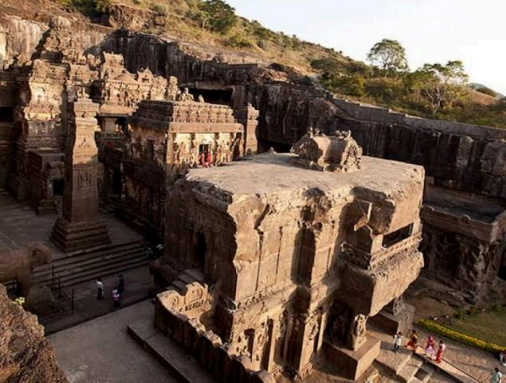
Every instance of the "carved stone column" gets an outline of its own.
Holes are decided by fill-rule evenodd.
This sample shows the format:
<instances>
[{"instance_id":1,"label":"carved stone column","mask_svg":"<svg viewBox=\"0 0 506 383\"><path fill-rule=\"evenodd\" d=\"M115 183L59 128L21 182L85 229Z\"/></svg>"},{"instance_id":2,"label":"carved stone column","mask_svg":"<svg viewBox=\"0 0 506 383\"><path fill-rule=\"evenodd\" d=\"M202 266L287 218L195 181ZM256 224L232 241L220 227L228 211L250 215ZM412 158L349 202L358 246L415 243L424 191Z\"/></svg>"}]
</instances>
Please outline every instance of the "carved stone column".
<instances>
[{"instance_id":1,"label":"carved stone column","mask_svg":"<svg viewBox=\"0 0 506 383\"><path fill-rule=\"evenodd\" d=\"M72 251L110 243L108 232L105 222L98 216L99 205L97 181L98 151L94 137L94 130L97 125L96 115L98 111L99 105L86 98L78 98L75 102L70 104L69 113L69 131L66 143L63 212L63 216L57 219L51 238L53 242L65 251Z\"/></svg>"},{"instance_id":2,"label":"carved stone column","mask_svg":"<svg viewBox=\"0 0 506 383\"><path fill-rule=\"evenodd\" d=\"M393 300L382 310L375 316L370 319L371 323L393 335L400 331L406 334L412 326L415 311L414 307L405 303L402 296Z\"/></svg>"},{"instance_id":3,"label":"carved stone column","mask_svg":"<svg viewBox=\"0 0 506 383\"><path fill-rule=\"evenodd\" d=\"M257 154L258 148L257 138L256 134L256 130L258 125L258 121L259 111L254 108L250 103L247 106L241 109L235 111L235 115L238 122L244 126L244 138L243 142L245 155L252 155Z\"/></svg>"}]
</instances>

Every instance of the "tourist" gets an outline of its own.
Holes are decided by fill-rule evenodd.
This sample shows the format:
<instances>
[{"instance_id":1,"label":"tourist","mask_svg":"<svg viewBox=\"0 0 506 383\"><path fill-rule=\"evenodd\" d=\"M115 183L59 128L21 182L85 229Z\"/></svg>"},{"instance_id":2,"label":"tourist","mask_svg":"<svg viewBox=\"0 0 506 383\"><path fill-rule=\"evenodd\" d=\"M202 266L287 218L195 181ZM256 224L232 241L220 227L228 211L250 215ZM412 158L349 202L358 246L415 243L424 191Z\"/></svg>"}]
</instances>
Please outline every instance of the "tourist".
<instances>
[{"instance_id":1,"label":"tourist","mask_svg":"<svg viewBox=\"0 0 506 383\"><path fill-rule=\"evenodd\" d=\"M205 166L205 155L202 151L202 153L200 153L199 158L199 165L201 166Z\"/></svg>"},{"instance_id":2,"label":"tourist","mask_svg":"<svg viewBox=\"0 0 506 383\"><path fill-rule=\"evenodd\" d=\"M416 332L417 331L413 329L409 339L409 341L406 346L407 348L411 348L416 351L417 347L418 340L418 336Z\"/></svg>"},{"instance_id":3,"label":"tourist","mask_svg":"<svg viewBox=\"0 0 506 383\"><path fill-rule=\"evenodd\" d=\"M427 344L425 350L426 355L429 359L433 360L436 354L435 349L435 341L433 336L431 335L428 336Z\"/></svg>"},{"instance_id":4,"label":"tourist","mask_svg":"<svg viewBox=\"0 0 506 383\"><path fill-rule=\"evenodd\" d=\"M439 344L439 348L437 352L436 358L436 362L439 363L441 363L446 347L443 340L440 340Z\"/></svg>"},{"instance_id":5,"label":"tourist","mask_svg":"<svg viewBox=\"0 0 506 383\"><path fill-rule=\"evenodd\" d=\"M211 167L212 165L212 160L210 151L208 151L206 157L206 167Z\"/></svg>"},{"instance_id":6,"label":"tourist","mask_svg":"<svg viewBox=\"0 0 506 383\"><path fill-rule=\"evenodd\" d=\"M493 372L490 379L490 383L500 383L502 382L502 378L503 374L501 373L497 367L496 367Z\"/></svg>"},{"instance_id":7,"label":"tourist","mask_svg":"<svg viewBox=\"0 0 506 383\"><path fill-rule=\"evenodd\" d=\"M154 253L152 248L150 247L152 246L148 246L146 250L147 257L151 262L154 258Z\"/></svg>"},{"instance_id":8,"label":"tourist","mask_svg":"<svg viewBox=\"0 0 506 383\"><path fill-rule=\"evenodd\" d=\"M505 366L506 366L506 350L502 350L499 354L499 359L502 365Z\"/></svg>"},{"instance_id":9,"label":"tourist","mask_svg":"<svg viewBox=\"0 0 506 383\"><path fill-rule=\"evenodd\" d=\"M101 280L101 278L98 278L97 282L96 280L97 292L97 299L101 300L104 299L104 286Z\"/></svg>"},{"instance_id":10,"label":"tourist","mask_svg":"<svg viewBox=\"0 0 506 383\"><path fill-rule=\"evenodd\" d=\"M121 296L119 292L117 287L115 287L112 292L113 306L114 307L118 307L120 306L120 302Z\"/></svg>"},{"instance_id":11,"label":"tourist","mask_svg":"<svg viewBox=\"0 0 506 383\"><path fill-rule=\"evenodd\" d=\"M124 278L122 274L119 274L118 279L118 292L121 296L123 294L125 287L125 283Z\"/></svg>"},{"instance_id":12,"label":"tourist","mask_svg":"<svg viewBox=\"0 0 506 383\"><path fill-rule=\"evenodd\" d=\"M399 350L401 345L402 345L402 341L403 335L402 337L402 332L399 332L394 335L393 348L394 352L397 353L398 353Z\"/></svg>"}]
</instances>

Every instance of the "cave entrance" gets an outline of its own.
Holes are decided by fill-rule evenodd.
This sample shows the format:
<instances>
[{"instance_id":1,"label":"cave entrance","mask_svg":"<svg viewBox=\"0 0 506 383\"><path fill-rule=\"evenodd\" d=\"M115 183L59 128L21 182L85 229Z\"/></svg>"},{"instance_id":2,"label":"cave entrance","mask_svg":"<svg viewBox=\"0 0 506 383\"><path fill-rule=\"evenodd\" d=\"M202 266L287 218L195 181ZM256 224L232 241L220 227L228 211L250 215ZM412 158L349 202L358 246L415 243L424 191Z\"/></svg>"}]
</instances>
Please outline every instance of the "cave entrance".
<instances>
[{"instance_id":1,"label":"cave entrance","mask_svg":"<svg viewBox=\"0 0 506 383\"><path fill-rule=\"evenodd\" d=\"M384 248L388 248L410 237L412 232L412 224L409 225L389 234L388 234L383 237L383 241L382 245Z\"/></svg>"},{"instance_id":2,"label":"cave entrance","mask_svg":"<svg viewBox=\"0 0 506 383\"><path fill-rule=\"evenodd\" d=\"M498 275L499 278L505 281L506 281L506 266L501 266L503 267L499 268Z\"/></svg>"},{"instance_id":3,"label":"cave entrance","mask_svg":"<svg viewBox=\"0 0 506 383\"><path fill-rule=\"evenodd\" d=\"M55 197L59 197L63 196L64 190L64 180L62 179L56 179L52 181L53 194Z\"/></svg>"},{"instance_id":4,"label":"cave entrance","mask_svg":"<svg viewBox=\"0 0 506 383\"><path fill-rule=\"evenodd\" d=\"M118 196L120 196L122 193L122 176L120 171L116 169L114 169L113 174L112 185L113 189L113 193Z\"/></svg>"},{"instance_id":5,"label":"cave entrance","mask_svg":"<svg viewBox=\"0 0 506 383\"><path fill-rule=\"evenodd\" d=\"M232 102L233 89L197 89L189 89L189 92L193 95L195 100L197 101L200 94L203 97L205 102L208 103L226 105L230 106Z\"/></svg>"},{"instance_id":6,"label":"cave entrance","mask_svg":"<svg viewBox=\"0 0 506 383\"><path fill-rule=\"evenodd\" d=\"M276 153L289 153L292 147L292 145L288 143L284 143L266 140L262 139L258 139L258 150L259 154L262 153L267 152L270 148L274 149Z\"/></svg>"},{"instance_id":7,"label":"cave entrance","mask_svg":"<svg viewBox=\"0 0 506 383\"><path fill-rule=\"evenodd\" d=\"M207 249L207 245L206 241L205 236L204 234L200 232L196 234L196 240L194 252L194 257L196 265L203 270L205 270L205 264Z\"/></svg>"},{"instance_id":8,"label":"cave entrance","mask_svg":"<svg viewBox=\"0 0 506 383\"><path fill-rule=\"evenodd\" d=\"M14 121L14 108L10 107L0 107L0 123L10 123Z\"/></svg>"}]
</instances>

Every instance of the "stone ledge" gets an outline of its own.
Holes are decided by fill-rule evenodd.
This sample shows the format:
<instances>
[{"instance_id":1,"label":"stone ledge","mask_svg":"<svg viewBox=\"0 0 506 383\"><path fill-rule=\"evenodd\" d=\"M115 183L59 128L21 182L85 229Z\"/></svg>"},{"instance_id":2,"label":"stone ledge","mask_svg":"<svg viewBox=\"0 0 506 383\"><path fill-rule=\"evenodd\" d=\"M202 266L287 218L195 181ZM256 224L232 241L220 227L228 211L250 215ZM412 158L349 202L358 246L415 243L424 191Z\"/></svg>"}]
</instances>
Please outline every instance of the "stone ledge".
<instances>
[{"instance_id":1,"label":"stone ledge","mask_svg":"<svg viewBox=\"0 0 506 383\"><path fill-rule=\"evenodd\" d=\"M127 328L128 333L146 350L151 354L165 367L175 376L177 380L183 383L218 383L218 380L210 374L194 359L172 340L154 327L152 320L143 319L132 323Z\"/></svg>"}]
</instances>

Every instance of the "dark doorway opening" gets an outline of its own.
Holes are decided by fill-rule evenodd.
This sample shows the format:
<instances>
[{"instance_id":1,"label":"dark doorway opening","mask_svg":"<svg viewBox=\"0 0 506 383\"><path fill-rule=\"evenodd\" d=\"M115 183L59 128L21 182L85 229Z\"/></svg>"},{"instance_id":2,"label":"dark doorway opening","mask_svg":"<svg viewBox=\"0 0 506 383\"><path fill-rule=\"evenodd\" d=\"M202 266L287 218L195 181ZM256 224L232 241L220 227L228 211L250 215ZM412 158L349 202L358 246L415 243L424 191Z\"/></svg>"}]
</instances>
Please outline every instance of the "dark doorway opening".
<instances>
[{"instance_id":1,"label":"dark doorway opening","mask_svg":"<svg viewBox=\"0 0 506 383\"><path fill-rule=\"evenodd\" d=\"M113 173L113 180L112 184L113 188L113 193L118 196L120 196L122 193L122 177L121 172L115 169Z\"/></svg>"},{"instance_id":2,"label":"dark doorway opening","mask_svg":"<svg viewBox=\"0 0 506 383\"><path fill-rule=\"evenodd\" d=\"M196 266L202 269L203 270L205 270L205 262L206 258L207 248L206 240L204 234L200 233L197 233L196 238L195 250L195 254L194 254Z\"/></svg>"},{"instance_id":3,"label":"dark doorway opening","mask_svg":"<svg viewBox=\"0 0 506 383\"><path fill-rule=\"evenodd\" d=\"M408 238L411 236L412 229L412 225L408 225L408 226L402 228L396 231L391 233L384 236L382 246L386 248L387 248Z\"/></svg>"},{"instance_id":4,"label":"dark doorway opening","mask_svg":"<svg viewBox=\"0 0 506 383\"><path fill-rule=\"evenodd\" d=\"M0 123L9 123L14 121L14 108L10 107L0 107Z\"/></svg>"},{"instance_id":5,"label":"dark doorway opening","mask_svg":"<svg viewBox=\"0 0 506 383\"><path fill-rule=\"evenodd\" d=\"M289 153L292 147L292 145L288 143L283 143L272 141L265 140L261 139L258 139L258 152L261 153L267 152L270 148L274 149L276 153Z\"/></svg>"},{"instance_id":6,"label":"dark doorway opening","mask_svg":"<svg viewBox=\"0 0 506 383\"><path fill-rule=\"evenodd\" d=\"M203 97L205 102L208 103L226 105L231 105L232 99L233 89L189 89L190 93L194 96L195 101L197 101L200 94Z\"/></svg>"},{"instance_id":7,"label":"dark doorway opening","mask_svg":"<svg viewBox=\"0 0 506 383\"><path fill-rule=\"evenodd\" d=\"M56 179L52 181L53 191L54 196L56 197L61 196L59 197L63 196L64 190L64 180L62 179Z\"/></svg>"},{"instance_id":8,"label":"dark doorway opening","mask_svg":"<svg viewBox=\"0 0 506 383\"><path fill-rule=\"evenodd\" d=\"M506 266L504 266L500 268L498 272L498 277L503 280L506 281Z\"/></svg>"}]
</instances>

